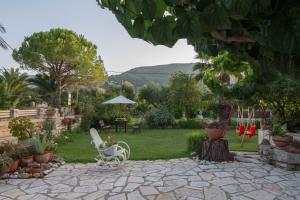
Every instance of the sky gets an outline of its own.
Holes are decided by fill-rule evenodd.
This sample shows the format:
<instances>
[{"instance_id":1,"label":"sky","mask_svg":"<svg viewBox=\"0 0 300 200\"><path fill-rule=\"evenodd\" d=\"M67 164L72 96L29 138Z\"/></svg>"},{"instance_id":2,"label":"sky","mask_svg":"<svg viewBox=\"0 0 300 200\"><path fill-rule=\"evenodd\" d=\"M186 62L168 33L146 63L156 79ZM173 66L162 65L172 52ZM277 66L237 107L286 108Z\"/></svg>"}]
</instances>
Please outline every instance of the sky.
<instances>
[{"instance_id":1,"label":"sky","mask_svg":"<svg viewBox=\"0 0 300 200\"><path fill-rule=\"evenodd\" d=\"M98 53L104 62L104 66L110 75L113 71L122 72L135 67L174 63L181 63L196 62L195 53L192 46L186 44L186 40L179 40L172 49L161 45L155 46L140 39L131 38L127 32L110 11L103 9L97 5L96 0L0 0L0 23L5 26L7 32L1 35L12 48L18 48L21 44L25 36L28 36L35 32L46 31L52 28L60 27L72 30L79 34L83 35L89 40L98 46ZM13 59L10 50L4 50L0 48L0 67L20 67Z\"/></svg>"}]
</instances>

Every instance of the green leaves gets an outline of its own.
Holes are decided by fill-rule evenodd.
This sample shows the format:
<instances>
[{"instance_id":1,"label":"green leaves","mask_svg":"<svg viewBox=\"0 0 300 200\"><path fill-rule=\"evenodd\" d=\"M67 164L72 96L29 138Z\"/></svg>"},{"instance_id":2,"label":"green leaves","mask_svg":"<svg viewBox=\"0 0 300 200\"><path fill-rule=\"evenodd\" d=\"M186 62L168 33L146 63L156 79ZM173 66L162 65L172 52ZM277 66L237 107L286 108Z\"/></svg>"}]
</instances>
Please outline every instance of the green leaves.
<instances>
[{"instance_id":1,"label":"green leaves","mask_svg":"<svg viewBox=\"0 0 300 200\"><path fill-rule=\"evenodd\" d=\"M210 6L206 7L204 11L204 15L209 25L216 30L221 30L230 29L231 27L231 23L228 15L225 9L222 7L218 5L211 4Z\"/></svg>"},{"instance_id":2,"label":"green leaves","mask_svg":"<svg viewBox=\"0 0 300 200\"><path fill-rule=\"evenodd\" d=\"M230 17L231 17L238 20L241 19L243 19L248 14L251 9L253 0L224 0L224 4L227 9L228 9Z\"/></svg>"},{"instance_id":3,"label":"green leaves","mask_svg":"<svg viewBox=\"0 0 300 200\"><path fill-rule=\"evenodd\" d=\"M156 20L150 28L150 32L154 39L155 38L152 42L157 45L158 44L163 44L169 47L171 47L176 43L177 39L178 39L176 34L174 31L176 24L174 18L171 16L166 16L168 17L161 18Z\"/></svg>"}]
</instances>

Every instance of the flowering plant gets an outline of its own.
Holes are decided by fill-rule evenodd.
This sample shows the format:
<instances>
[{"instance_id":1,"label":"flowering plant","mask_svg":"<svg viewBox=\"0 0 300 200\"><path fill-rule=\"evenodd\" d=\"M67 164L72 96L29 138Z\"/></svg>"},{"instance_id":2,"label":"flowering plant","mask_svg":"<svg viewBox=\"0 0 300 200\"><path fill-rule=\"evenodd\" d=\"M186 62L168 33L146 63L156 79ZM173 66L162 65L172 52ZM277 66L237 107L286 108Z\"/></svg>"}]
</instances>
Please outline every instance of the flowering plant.
<instances>
[{"instance_id":1,"label":"flowering plant","mask_svg":"<svg viewBox=\"0 0 300 200\"><path fill-rule=\"evenodd\" d=\"M117 144L117 141L116 141L114 136L110 133L107 137L107 140L105 142L107 147L113 146L113 145Z\"/></svg>"}]
</instances>

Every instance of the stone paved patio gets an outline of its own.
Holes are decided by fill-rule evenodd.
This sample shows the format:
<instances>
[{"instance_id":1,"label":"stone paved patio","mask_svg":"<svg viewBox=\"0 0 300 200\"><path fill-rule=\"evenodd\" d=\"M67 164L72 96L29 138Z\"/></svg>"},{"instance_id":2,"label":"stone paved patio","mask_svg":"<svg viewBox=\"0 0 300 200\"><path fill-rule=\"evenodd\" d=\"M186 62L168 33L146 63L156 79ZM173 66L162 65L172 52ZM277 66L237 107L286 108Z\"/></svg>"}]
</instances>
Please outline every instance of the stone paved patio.
<instances>
[{"instance_id":1,"label":"stone paved patio","mask_svg":"<svg viewBox=\"0 0 300 200\"><path fill-rule=\"evenodd\" d=\"M179 199L193 200L202 199L210 199L214 200L225 199L239 200L256 199L270 200L275 199L300 199L300 172L292 172L261 163L242 163L238 162L218 164L200 164L190 159L176 159L165 161L130 161L119 170L104 170L94 164L67 164L59 168L43 179L12 179L0 181L0 200L9 199L26 199L30 200L45 199L82 199L87 200L100 199L119 200L128 199L132 200L147 199L151 200L156 199L160 200Z\"/></svg>"}]
</instances>

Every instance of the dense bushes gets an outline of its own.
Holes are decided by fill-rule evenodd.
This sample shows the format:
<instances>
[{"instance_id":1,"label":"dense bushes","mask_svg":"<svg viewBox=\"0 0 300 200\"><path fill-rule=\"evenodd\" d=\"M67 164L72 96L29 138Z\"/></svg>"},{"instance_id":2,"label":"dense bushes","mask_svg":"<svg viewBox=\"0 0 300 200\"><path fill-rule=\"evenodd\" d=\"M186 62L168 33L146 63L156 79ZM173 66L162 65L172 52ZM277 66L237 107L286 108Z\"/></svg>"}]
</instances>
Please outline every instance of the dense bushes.
<instances>
[{"instance_id":1,"label":"dense bushes","mask_svg":"<svg viewBox=\"0 0 300 200\"><path fill-rule=\"evenodd\" d=\"M175 126L176 128L187 129L197 129L204 128L205 122L204 120L190 119L186 120L180 120L176 121Z\"/></svg>"},{"instance_id":2,"label":"dense bushes","mask_svg":"<svg viewBox=\"0 0 300 200\"><path fill-rule=\"evenodd\" d=\"M172 114L164 107L158 107L160 108L156 108L149 112L146 116L146 121L147 125L151 128L165 128L171 126L175 123L175 120Z\"/></svg>"},{"instance_id":3,"label":"dense bushes","mask_svg":"<svg viewBox=\"0 0 300 200\"><path fill-rule=\"evenodd\" d=\"M188 144L187 148L188 152L195 152L199 153L201 143L207 139L207 135L204 133L194 133L194 134L188 137Z\"/></svg>"}]
</instances>

